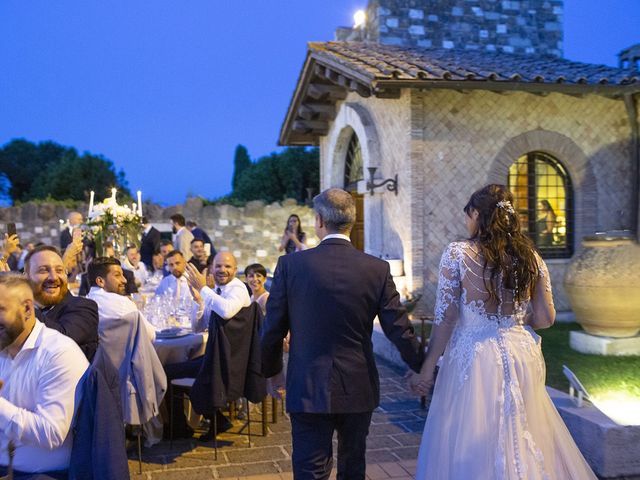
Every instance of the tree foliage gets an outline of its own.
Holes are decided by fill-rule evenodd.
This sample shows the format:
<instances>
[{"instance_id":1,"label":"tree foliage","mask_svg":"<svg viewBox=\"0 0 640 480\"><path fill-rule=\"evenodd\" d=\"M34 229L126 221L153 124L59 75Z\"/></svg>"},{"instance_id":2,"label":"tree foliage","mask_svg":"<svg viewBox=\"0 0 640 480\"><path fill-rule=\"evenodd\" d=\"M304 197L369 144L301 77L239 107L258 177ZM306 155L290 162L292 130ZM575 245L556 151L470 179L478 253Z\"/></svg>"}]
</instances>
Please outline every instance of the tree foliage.
<instances>
[{"instance_id":1,"label":"tree foliage","mask_svg":"<svg viewBox=\"0 0 640 480\"><path fill-rule=\"evenodd\" d=\"M231 196L240 201L262 200L269 203L287 198L293 198L302 203L307 199L307 188L312 188L316 193L319 188L319 154L318 149L288 148L281 152L268 155L251 164L239 177Z\"/></svg>"},{"instance_id":2,"label":"tree foliage","mask_svg":"<svg viewBox=\"0 0 640 480\"><path fill-rule=\"evenodd\" d=\"M99 199L102 194L107 196L111 187L116 186L124 195L129 195L124 172L116 172L113 163L104 157L86 152L79 156L73 147L66 147L50 141L43 142L36 144L23 139L15 139L0 148L0 172L6 180L2 185L9 190L4 192L15 202L50 198L56 200L87 200L89 190L95 190Z\"/></svg>"},{"instance_id":3,"label":"tree foliage","mask_svg":"<svg viewBox=\"0 0 640 480\"><path fill-rule=\"evenodd\" d=\"M232 189L234 190L238 187L238 183L239 179L244 171L251 167L251 160L249 156L248 151L246 147L242 145L237 145L234 156L234 171L232 181Z\"/></svg>"}]
</instances>

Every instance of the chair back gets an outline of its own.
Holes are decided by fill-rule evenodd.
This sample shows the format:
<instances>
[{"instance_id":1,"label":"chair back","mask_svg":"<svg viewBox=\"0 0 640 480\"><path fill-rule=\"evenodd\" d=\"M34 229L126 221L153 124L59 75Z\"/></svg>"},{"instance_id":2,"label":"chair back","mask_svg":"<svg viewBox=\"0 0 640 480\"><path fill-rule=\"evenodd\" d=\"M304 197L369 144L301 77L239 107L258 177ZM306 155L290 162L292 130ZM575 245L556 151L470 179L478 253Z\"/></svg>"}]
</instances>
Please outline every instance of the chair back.
<instances>
[{"instance_id":1,"label":"chair back","mask_svg":"<svg viewBox=\"0 0 640 480\"><path fill-rule=\"evenodd\" d=\"M136 310L117 318L100 318L99 325L100 346L104 349L106 355L118 371L120 386L120 395L125 423L132 425L141 425L147 422L159 413L159 407L167 388L167 380L161 363L153 347L152 341L141 322L140 312Z\"/></svg>"},{"instance_id":2,"label":"chair back","mask_svg":"<svg viewBox=\"0 0 640 480\"><path fill-rule=\"evenodd\" d=\"M119 376L117 371L110 361L102 345L101 345L84 377L82 385L82 399L78 407L73 430L74 435L69 470L69 480L94 480L129 479L129 470L125 442L125 435L120 398Z\"/></svg>"},{"instance_id":3,"label":"chair back","mask_svg":"<svg viewBox=\"0 0 640 480\"><path fill-rule=\"evenodd\" d=\"M266 396L266 382L261 373L261 362L259 338L259 331L262 318L259 306L254 302L248 307L242 308L232 319L224 320L213 311L209 325L209 334L201 369L197 376L190 396L194 410L199 413L210 414L218 408L224 407L228 402L244 397L256 404Z\"/></svg>"}]
</instances>

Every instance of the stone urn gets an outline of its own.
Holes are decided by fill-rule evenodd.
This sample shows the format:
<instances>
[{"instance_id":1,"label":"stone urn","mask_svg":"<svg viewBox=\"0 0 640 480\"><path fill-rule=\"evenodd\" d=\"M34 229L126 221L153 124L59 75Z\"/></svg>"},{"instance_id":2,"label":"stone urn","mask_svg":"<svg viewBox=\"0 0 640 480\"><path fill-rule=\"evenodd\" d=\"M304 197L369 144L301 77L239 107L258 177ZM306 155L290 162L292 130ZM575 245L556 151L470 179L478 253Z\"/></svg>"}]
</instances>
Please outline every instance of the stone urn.
<instances>
[{"instance_id":1,"label":"stone urn","mask_svg":"<svg viewBox=\"0 0 640 480\"><path fill-rule=\"evenodd\" d=\"M583 248L575 257L565 273L564 285L577 321L587 332L593 335L619 338L634 336L640 331L640 247L628 231L615 231L596 234L583 239Z\"/></svg>"}]
</instances>

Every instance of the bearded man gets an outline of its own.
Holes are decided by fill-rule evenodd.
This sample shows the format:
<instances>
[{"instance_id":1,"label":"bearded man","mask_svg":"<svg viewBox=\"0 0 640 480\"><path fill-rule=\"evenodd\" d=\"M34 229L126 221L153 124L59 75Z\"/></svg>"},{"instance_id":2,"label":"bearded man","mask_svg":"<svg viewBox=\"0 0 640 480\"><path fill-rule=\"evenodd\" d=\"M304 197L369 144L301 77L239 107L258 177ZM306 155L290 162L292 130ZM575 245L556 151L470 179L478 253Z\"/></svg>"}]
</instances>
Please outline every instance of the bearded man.
<instances>
[{"instance_id":1,"label":"bearded man","mask_svg":"<svg viewBox=\"0 0 640 480\"><path fill-rule=\"evenodd\" d=\"M94 301L80 297L75 297L69 292L67 282L67 273L60 255L55 247L43 245L36 248L28 254L25 260L25 272L32 287L37 308L36 315L47 327L57 330L71 338L76 342L90 362L94 355L98 345L98 308Z\"/></svg>"},{"instance_id":2,"label":"bearded man","mask_svg":"<svg viewBox=\"0 0 640 480\"><path fill-rule=\"evenodd\" d=\"M69 468L73 439L72 425L76 403L76 387L89 364L79 348L68 338L42 324L34 315L34 298L29 284L23 276L4 272L0 277L0 387L2 391L0 402L0 475L6 475L9 462L6 453L8 445L12 443L16 450L13 465L15 478L31 478L30 473L39 472L46 473L42 478L67 478L65 472Z\"/></svg>"}]
</instances>

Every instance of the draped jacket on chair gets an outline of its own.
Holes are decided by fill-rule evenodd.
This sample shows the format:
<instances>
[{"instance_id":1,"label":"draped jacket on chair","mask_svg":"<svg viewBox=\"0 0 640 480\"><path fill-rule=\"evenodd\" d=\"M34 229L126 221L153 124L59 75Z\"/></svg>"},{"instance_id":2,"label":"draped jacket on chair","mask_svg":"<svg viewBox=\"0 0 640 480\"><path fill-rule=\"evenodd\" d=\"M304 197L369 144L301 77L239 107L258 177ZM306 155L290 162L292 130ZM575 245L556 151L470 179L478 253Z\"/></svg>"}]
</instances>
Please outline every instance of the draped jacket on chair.
<instances>
[{"instance_id":1,"label":"draped jacket on chair","mask_svg":"<svg viewBox=\"0 0 640 480\"><path fill-rule=\"evenodd\" d=\"M141 321L140 312L136 310L126 314L119 318L100 318L99 327L100 343L113 364L118 368L121 388L121 398L125 423L132 425L142 425L159 414L159 407L167 388L167 381L165 373L148 333Z\"/></svg>"},{"instance_id":2,"label":"draped jacket on chair","mask_svg":"<svg viewBox=\"0 0 640 480\"><path fill-rule=\"evenodd\" d=\"M190 395L192 404L195 411L202 414L211 414L218 408L226 407L227 402L243 397L254 403L260 402L266 395L266 382L261 373L260 337L259 332L262 318L259 306L254 301L250 306L242 308L232 319L224 320L213 311L209 323L209 334L201 369L197 376Z\"/></svg>"}]
</instances>

